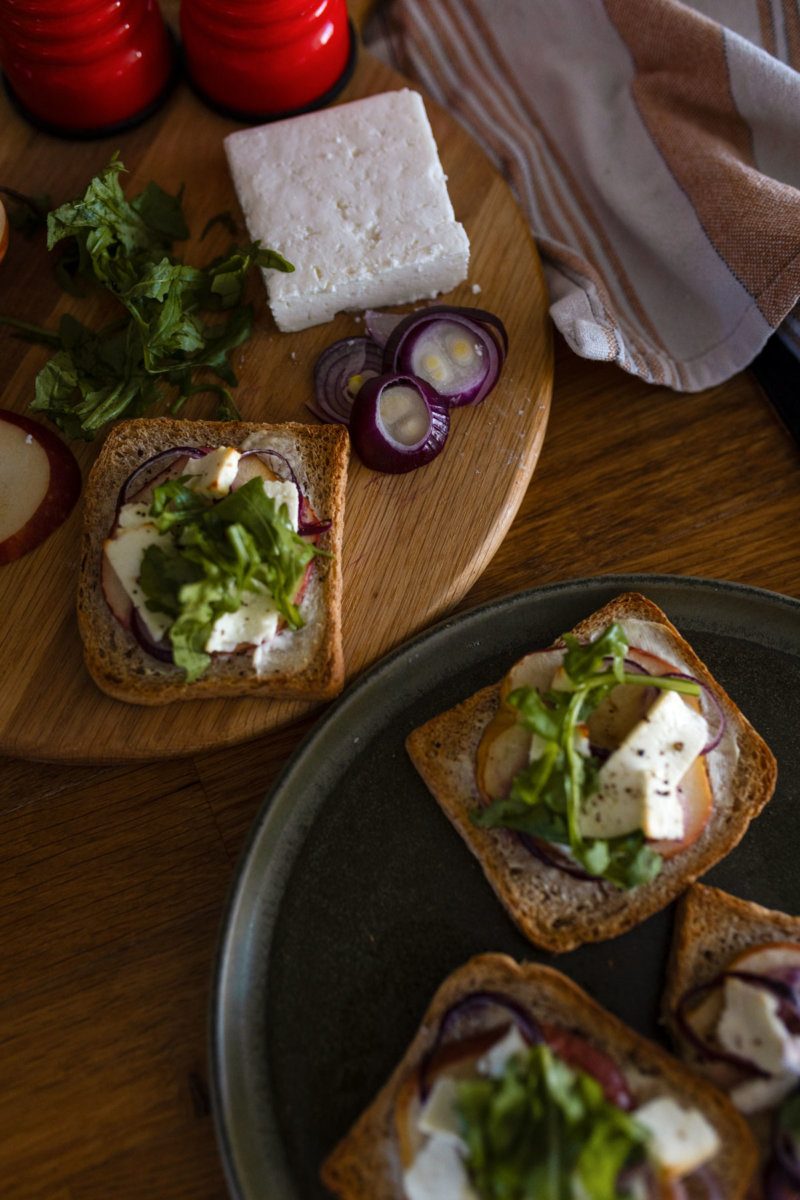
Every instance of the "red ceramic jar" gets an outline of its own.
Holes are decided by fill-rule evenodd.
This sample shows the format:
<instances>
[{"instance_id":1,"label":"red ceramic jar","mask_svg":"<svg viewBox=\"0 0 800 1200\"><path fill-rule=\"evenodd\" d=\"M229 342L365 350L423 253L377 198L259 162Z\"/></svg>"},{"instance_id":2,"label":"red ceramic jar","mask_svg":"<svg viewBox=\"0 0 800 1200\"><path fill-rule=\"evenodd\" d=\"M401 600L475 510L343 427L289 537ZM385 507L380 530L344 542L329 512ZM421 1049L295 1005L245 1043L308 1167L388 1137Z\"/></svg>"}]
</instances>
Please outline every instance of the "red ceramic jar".
<instances>
[{"instance_id":1,"label":"red ceramic jar","mask_svg":"<svg viewBox=\"0 0 800 1200\"><path fill-rule=\"evenodd\" d=\"M112 132L147 116L166 95L173 75L174 51L157 0L0 0L0 61L11 97L29 119L53 132L79 136Z\"/></svg>"},{"instance_id":2,"label":"red ceramic jar","mask_svg":"<svg viewBox=\"0 0 800 1200\"><path fill-rule=\"evenodd\" d=\"M212 106L246 121L268 120L301 112L328 103L348 80L355 56L355 39L348 17L346 0L181 0L181 31L187 72L198 91Z\"/></svg>"}]
</instances>

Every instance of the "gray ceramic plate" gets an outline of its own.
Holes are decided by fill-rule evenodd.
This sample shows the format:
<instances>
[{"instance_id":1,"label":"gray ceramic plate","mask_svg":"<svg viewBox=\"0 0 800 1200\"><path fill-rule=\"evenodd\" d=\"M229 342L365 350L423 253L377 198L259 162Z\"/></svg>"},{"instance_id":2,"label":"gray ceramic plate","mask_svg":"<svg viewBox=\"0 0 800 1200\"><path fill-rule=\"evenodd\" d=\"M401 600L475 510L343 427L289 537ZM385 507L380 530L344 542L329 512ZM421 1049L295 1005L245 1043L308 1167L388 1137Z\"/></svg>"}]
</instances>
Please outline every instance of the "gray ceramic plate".
<instances>
[{"instance_id":1,"label":"gray ceramic plate","mask_svg":"<svg viewBox=\"0 0 800 1200\"><path fill-rule=\"evenodd\" d=\"M375 667L334 705L298 748L263 806L238 869L225 917L213 995L211 1042L213 1106L223 1161L232 1195L243 1200L308 1200L326 1195L316 1177L320 1162L384 1081L409 1041L432 994L445 975L475 953L495 949L519 958L544 959L515 931L472 857L417 777L404 752L404 738L413 727L501 676L524 651L545 645L614 595L627 590L642 591L666 611L771 746L779 762L777 795L736 850L705 879L768 906L800 912L800 888L795 863L800 821L796 809L800 762L800 602L771 593L714 581L660 576L609 576L536 589L480 608L422 634ZM673 914L668 909L619 939L575 951L554 961L616 1014L650 1036L660 1037L656 1017Z\"/></svg>"}]
</instances>

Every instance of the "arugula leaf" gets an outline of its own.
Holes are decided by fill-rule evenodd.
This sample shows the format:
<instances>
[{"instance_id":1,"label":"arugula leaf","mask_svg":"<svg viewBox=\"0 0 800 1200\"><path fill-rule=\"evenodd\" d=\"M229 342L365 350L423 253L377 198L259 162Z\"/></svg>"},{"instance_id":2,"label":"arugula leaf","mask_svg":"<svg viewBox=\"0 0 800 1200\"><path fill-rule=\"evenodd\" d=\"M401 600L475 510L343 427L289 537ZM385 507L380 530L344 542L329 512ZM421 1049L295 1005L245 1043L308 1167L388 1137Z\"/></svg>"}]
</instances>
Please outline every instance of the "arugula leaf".
<instances>
[{"instance_id":1,"label":"arugula leaf","mask_svg":"<svg viewBox=\"0 0 800 1200\"><path fill-rule=\"evenodd\" d=\"M700 685L683 679L642 674L625 670L625 657L629 647L622 627L614 622L593 642L582 646L572 634L565 634L564 667L569 685L541 693L526 685L510 693L507 702L518 710L518 722L539 739L537 756L516 775L506 799L494 799L485 807L469 814L474 824L488 828L507 828L568 848L572 856L590 874L627 889L637 887L654 879L661 869L662 858L647 845L641 832L609 839L584 839L579 832L579 815L582 801L594 792L601 762L589 753L580 753L581 730L591 714L619 683L661 688L696 695Z\"/></svg>"},{"instance_id":2,"label":"arugula leaf","mask_svg":"<svg viewBox=\"0 0 800 1200\"><path fill-rule=\"evenodd\" d=\"M186 484L186 479L169 480L154 489L150 514L159 532L172 534L171 546L150 545L144 553L139 580L149 608L174 618L169 631L175 663L186 671L188 682L198 677L211 661L204 649L216 620L225 613L238 611L244 593L268 591L291 629L302 628L303 620L293 601L310 559L321 552L301 538L291 527L285 506L279 506L266 493L261 480L257 476L213 504Z\"/></svg>"},{"instance_id":3,"label":"arugula leaf","mask_svg":"<svg viewBox=\"0 0 800 1200\"><path fill-rule=\"evenodd\" d=\"M628 1194L617 1187L621 1171L642 1161L649 1134L634 1118L606 1100L600 1083L587 1073L571 1068L544 1044L532 1047L527 1054L513 1055L505 1065L502 1076L471 1078L458 1083L456 1106L468 1149L466 1163L471 1178L482 1200L525 1200L529 1196L551 1200L622 1200Z\"/></svg>"},{"instance_id":4,"label":"arugula leaf","mask_svg":"<svg viewBox=\"0 0 800 1200\"><path fill-rule=\"evenodd\" d=\"M252 334L253 308L242 303L246 283L252 268L295 269L280 254L255 242L246 246L234 245L203 268L190 266L171 254L172 243L190 235L182 212L183 188L173 197L153 181L128 201L119 180L126 169L116 156L89 184L83 196L48 213L48 250L66 240L67 250L61 260L62 274L80 276L107 289L122 308L122 319L93 334L72 317L62 319L58 334L7 317L0 320L25 337L56 347L56 353L37 378L32 406L71 436L91 440L104 424L119 417L141 415L158 401L164 387L176 388L171 411L177 412L189 397L204 390L219 396L218 416L240 416L229 391L238 382L227 355ZM194 373L202 367L212 378L198 385Z\"/></svg>"}]
</instances>

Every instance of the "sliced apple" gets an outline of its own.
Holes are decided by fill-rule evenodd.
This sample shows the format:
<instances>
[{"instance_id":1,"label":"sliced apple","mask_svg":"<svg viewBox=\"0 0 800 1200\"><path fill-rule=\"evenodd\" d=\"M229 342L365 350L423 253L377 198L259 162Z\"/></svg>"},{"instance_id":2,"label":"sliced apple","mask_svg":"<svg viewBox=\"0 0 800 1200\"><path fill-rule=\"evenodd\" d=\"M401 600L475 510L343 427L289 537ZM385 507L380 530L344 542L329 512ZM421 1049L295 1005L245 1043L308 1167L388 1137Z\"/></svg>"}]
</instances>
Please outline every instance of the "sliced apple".
<instances>
[{"instance_id":1,"label":"sliced apple","mask_svg":"<svg viewBox=\"0 0 800 1200\"><path fill-rule=\"evenodd\" d=\"M476 783L484 801L507 797L514 778L528 763L531 736L517 721L517 712L506 700L515 688L525 685L544 691L558 686L563 650L546 649L528 654L514 665L502 680L499 708L486 728L478 748L476 764ZM598 707L588 720L590 742L611 751L615 749L644 715L652 700L652 689L638 684L620 684ZM684 813L684 836L680 839L653 843L651 847L665 858L671 857L688 847L700 836L711 815L713 800L704 759L698 757L681 780L681 794ZM626 656L651 675L675 674L675 665L651 653L631 647ZM698 697L684 696L683 700L699 710L700 704Z\"/></svg>"},{"instance_id":2,"label":"sliced apple","mask_svg":"<svg viewBox=\"0 0 800 1200\"><path fill-rule=\"evenodd\" d=\"M476 774L477 785L485 801L507 797L514 777L527 765L531 736L517 721L517 710L507 702L508 695L519 686L530 686L541 692L548 689L563 656L563 650L547 649L530 653L513 665L502 681L499 707L483 734L477 753Z\"/></svg>"},{"instance_id":3,"label":"sliced apple","mask_svg":"<svg viewBox=\"0 0 800 1200\"><path fill-rule=\"evenodd\" d=\"M70 513L80 494L82 483L80 468L69 448L50 430L22 415L0 408L0 564L11 562L35 548L60 526Z\"/></svg>"},{"instance_id":4,"label":"sliced apple","mask_svg":"<svg viewBox=\"0 0 800 1200\"><path fill-rule=\"evenodd\" d=\"M775 942L748 948L736 955L727 966L726 970L778 977L783 971L800 969L800 942Z\"/></svg>"}]
</instances>

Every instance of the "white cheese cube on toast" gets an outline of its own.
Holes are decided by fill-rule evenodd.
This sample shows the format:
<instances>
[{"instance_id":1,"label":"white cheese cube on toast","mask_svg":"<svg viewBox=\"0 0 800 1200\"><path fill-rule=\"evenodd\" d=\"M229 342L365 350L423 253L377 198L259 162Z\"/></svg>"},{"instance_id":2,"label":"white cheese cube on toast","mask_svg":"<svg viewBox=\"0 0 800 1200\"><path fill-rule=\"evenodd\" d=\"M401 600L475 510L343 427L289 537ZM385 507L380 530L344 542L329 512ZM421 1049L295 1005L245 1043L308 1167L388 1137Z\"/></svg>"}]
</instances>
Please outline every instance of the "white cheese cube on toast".
<instances>
[{"instance_id":1,"label":"white cheese cube on toast","mask_svg":"<svg viewBox=\"0 0 800 1200\"><path fill-rule=\"evenodd\" d=\"M752 1062L755 1066L773 1076L784 1075L787 1071L800 1076L800 1038L791 1034L779 1016L780 1003L778 997L764 988L736 978L727 978L724 987L725 1004L717 1028L717 1038L725 1049Z\"/></svg>"},{"instance_id":2,"label":"white cheese cube on toast","mask_svg":"<svg viewBox=\"0 0 800 1200\"><path fill-rule=\"evenodd\" d=\"M263 480L265 493L275 501L276 508L279 513L281 508L285 506L289 523L294 531L297 532L299 520L299 498L297 488L291 481L274 480L276 481Z\"/></svg>"},{"instance_id":3,"label":"white cheese cube on toast","mask_svg":"<svg viewBox=\"0 0 800 1200\"><path fill-rule=\"evenodd\" d=\"M406 88L227 135L224 143L230 171L251 238L279 252L294 265L294 272L263 271L273 317L281 331L295 331L328 321L338 312L410 302L448 292L466 278L469 256L469 237L455 218L437 149L421 96Z\"/></svg>"},{"instance_id":4,"label":"white cheese cube on toast","mask_svg":"<svg viewBox=\"0 0 800 1200\"><path fill-rule=\"evenodd\" d=\"M514 1055L527 1055L529 1049L517 1026L513 1024L503 1038L499 1040L484 1053L476 1064L478 1073L495 1078L502 1077L508 1060Z\"/></svg>"},{"instance_id":5,"label":"white cheese cube on toast","mask_svg":"<svg viewBox=\"0 0 800 1200\"><path fill-rule=\"evenodd\" d=\"M682 838L684 828L684 815L679 789L681 779L705 745L708 732L705 719L676 692L666 691L659 696L643 719L637 723L620 745L609 757L598 772L596 792L585 801L579 819L579 830L583 837L610 838L643 829L646 837L657 840Z\"/></svg>"},{"instance_id":6,"label":"white cheese cube on toast","mask_svg":"<svg viewBox=\"0 0 800 1200\"><path fill-rule=\"evenodd\" d=\"M208 653L233 653L240 645L257 645L271 640L275 635L278 626L279 614L272 595L268 592L253 592L247 591L242 593L242 603L236 611L224 614L215 621L205 648Z\"/></svg>"},{"instance_id":7,"label":"white cheese cube on toast","mask_svg":"<svg viewBox=\"0 0 800 1200\"><path fill-rule=\"evenodd\" d=\"M228 493L236 476L241 455L238 451L230 447L218 447L199 459L190 459L185 468L185 474L192 477L188 483L194 491L216 498L222 497Z\"/></svg>"},{"instance_id":8,"label":"white cheese cube on toast","mask_svg":"<svg viewBox=\"0 0 800 1200\"><path fill-rule=\"evenodd\" d=\"M438 1136L466 1149L456 1105L459 1080L451 1075L441 1075L434 1083L427 1100L419 1116L418 1125L420 1132L430 1136Z\"/></svg>"},{"instance_id":9,"label":"white cheese cube on toast","mask_svg":"<svg viewBox=\"0 0 800 1200\"><path fill-rule=\"evenodd\" d=\"M152 521L137 519L143 506L129 503L120 509L120 521L114 537L107 539L104 543L105 554L124 589L137 609L151 637L157 642L162 638L172 619L168 615L148 609L139 582L142 559L148 546L154 544L168 548L172 543L169 535L159 533Z\"/></svg>"},{"instance_id":10,"label":"white cheese cube on toast","mask_svg":"<svg viewBox=\"0 0 800 1200\"><path fill-rule=\"evenodd\" d=\"M404 1193L408 1200L480 1200L471 1184L459 1151L453 1143L441 1137L432 1137L422 1148L403 1177Z\"/></svg>"},{"instance_id":11,"label":"white cheese cube on toast","mask_svg":"<svg viewBox=\"0 0 800 1200\"><path fill-rule=\"evenodd\" d=\"M668 1178L677 1179L689 1174L709 1160L718 1152L720 1145L719 1137L712 1125L697 1108L685 1109L670 1097L660 1096L646 1103L631 1114L635 1120L646 1127L650 1131L649 1152L652 1158Z\"/></svg>"}]
</instances>

